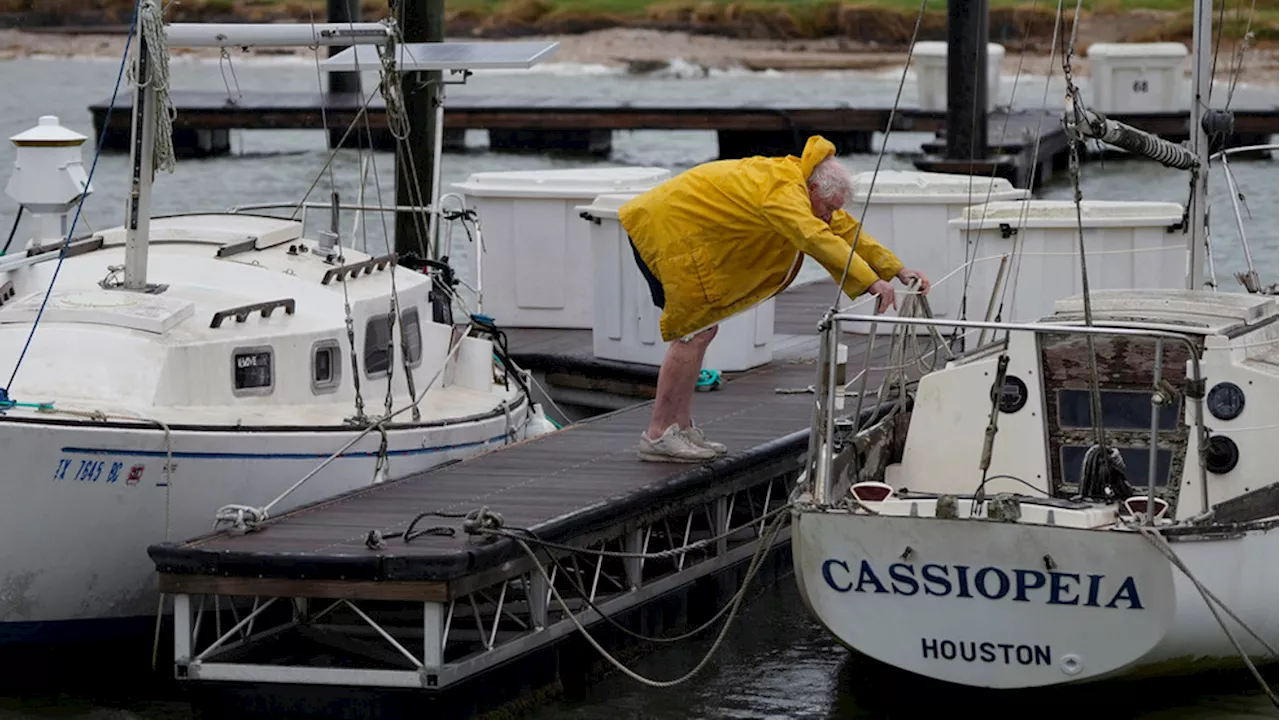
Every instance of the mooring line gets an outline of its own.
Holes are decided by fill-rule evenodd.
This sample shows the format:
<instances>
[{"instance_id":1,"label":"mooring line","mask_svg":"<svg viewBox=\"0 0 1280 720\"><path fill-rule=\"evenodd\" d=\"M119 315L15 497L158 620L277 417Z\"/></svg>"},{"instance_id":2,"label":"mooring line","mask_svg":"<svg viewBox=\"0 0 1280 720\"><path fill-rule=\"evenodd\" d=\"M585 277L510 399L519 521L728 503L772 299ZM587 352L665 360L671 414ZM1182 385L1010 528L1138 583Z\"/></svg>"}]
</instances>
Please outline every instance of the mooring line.
<instances>
[{"instance_id":1,"label":"mooring line","mask_svg":"<svg viewBox=\"0 0 1280 720\"><path fill-rule=\"evenodd\" d=\"M711 647L695 667L679 678L663 681L645 677L628 668L598 643L581 623L569 607L536 555L522 537L515 540L534 562L540 574L548 584L557 601L569 619L592 647L606 660L629 677L649 687L662 688L672 687L687 681L697 674L711 659L720 647L746 595L746 591L762 564L765 549L772 545L772 541L781 528L783 515L778 515L771 524L768 536L761 539L740 589L729 606L729 615ZM596 610L603 618L608 616Z\"/></svg>"},{"instance_id":2,"label":"mooring line","mask_svg":"<svg viewBox=\"0 0 1280 720\"><path fill-rule=\"evenodd\" d=\"M432 516L462 520L463 530L470 535L508 538L515 541L533 562L566 615L594 648L607 660L630 677L651 687L670 687L686 681L700 671L719 648L761 565L765 552L773 543L793 505L786 503L744 524L707 538L675 548L654 552L632 552L585 548L558 543L540 538L531 529L506 527L502 515L485 506L467 513L436 511L419 513L404 531L382 535L376 530L370 531L365 543L372 549L386 548L385 539L403 537L405 543L424 534L453 534L454 528L441 526L414 532L414 528L421 519ZM673 637L655 637L638 633L622 625L593 601L585 589L554 554L547 552L551 561L581 596L590 610L594 610L604 621L637 640L662 644L682 641L702 633L729 613L717 638L700 663L687 674L674 680L660 681L641 676L622 665L614 656L598 644L576 617L529 543L533 542L546 548L606 557L629 559L659 559L675 557L707 546L747 529L752 529L769 518L773 518L767 529L762 529L746 575L741 586L731 599L710 618L698 627Z\"/></svg>"},{"instance_id":3,"label":"mooring line","mask_svg":"<svg viewBox=\"0 0 1280 720\"><path fill-rule=\"evenodd\" d=\"M1152 527L1139 525L1135 528L1176 567L1183 572L1199 592L1213 616L1273 705L1280 707L1280 700L1267 682L1261 675L1247 653L1215 609L1215 603L1244 629L1275 658L1277 652L1247 624L1200 582L1176 554L1162 534Z\"/></svg>"},{"instance_id":4,"label":"mooring line","mask_svg":"<svg viewBox=\"0 0 1280 720\"><path fill-rule=\"evenodd\" d=\"M518 541L529 540L546 547L558 550L622 559L665 559L697 550L775 517L791 509L792 505L788 503L767 512L751 521L710 537L678 547L652 552L634 552L597 549L558 543L540 538L530 528L506 527L502 514L491 510L486 506L464 514L434 511L421 513L412 521L406 531L382 535L376 530L370 531L366 543L372 549L380 549L386 546L378 541L396 537L405 537L405 543L429 531L412 532L413 527L424 517L461 518L463 529L467 534L503 537ZM437 531L428 534L442 534Z\"/></svg>"}]
</instances>

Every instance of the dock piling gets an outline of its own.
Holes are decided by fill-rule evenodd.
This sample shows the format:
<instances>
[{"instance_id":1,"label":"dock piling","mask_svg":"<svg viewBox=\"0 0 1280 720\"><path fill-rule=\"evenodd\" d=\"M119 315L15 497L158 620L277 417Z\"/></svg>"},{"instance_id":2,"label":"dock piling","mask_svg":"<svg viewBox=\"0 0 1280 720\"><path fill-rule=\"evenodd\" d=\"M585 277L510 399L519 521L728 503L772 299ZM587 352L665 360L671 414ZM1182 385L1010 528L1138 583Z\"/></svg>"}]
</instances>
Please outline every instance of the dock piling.
<instances>
[{"instance_id":1,"label":"dock piling","mask_svg":"<svg viewBox=\"0 0 1280 720\"><path fill-rule=\"evenodd\" d=\"M947 22L947 89L946 160L959 163L970 160L985 159L988 155L987 77L988 15L987 0L949 0Z\"/></svg>"},{"instance_id":2,"label":"dock piling","mask_svg":"<svg viewBox=\"0 0 1280 720\"><path fill-rule=\"evenodd\" d=\"M409 119L407 141L396 146L396 203L401 206L427 206L433 197L436 164L435 137L438 123L442 122L437 113L437 105L443 102L443 73L438 70L399 73L404 115ZM444 42L444 0L411 0L394 6L401 9L401 30L404 43ZM397 212L394 229L395 249L402 258L422 247L433 248L433 239L421 237L422 231L428 224L410 212Z\"/></svg>"}]
</instances>

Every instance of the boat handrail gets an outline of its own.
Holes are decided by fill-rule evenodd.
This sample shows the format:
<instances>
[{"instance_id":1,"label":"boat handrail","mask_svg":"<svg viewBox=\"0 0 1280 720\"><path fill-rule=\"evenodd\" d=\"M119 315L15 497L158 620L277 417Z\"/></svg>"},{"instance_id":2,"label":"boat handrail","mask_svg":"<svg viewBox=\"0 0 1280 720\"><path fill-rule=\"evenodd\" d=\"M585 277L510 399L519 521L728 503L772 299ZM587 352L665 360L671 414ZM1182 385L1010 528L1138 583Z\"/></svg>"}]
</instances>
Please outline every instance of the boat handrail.
<instances>
[{"instance_id":1,"label":"boat handrail","mask_svg":"<svg viewBox=\"0 0 1280 720\"><path fill-rule=\"evenodd\" d=\"M1140 336L1185 342L1193 354L1199 352L1193 337L1204 333L1191 331L1181 332L1165 326L1158 328L1139 328L1106 326L1051 322L1024 323L951 319L932 317L921 318L847 313L833 313L829 318L832 322L840 323L861 322L865 323L872 322L887 324L930 325L971 329L1022 331L1047 334L1079 334Z\"/></svg>"},{"instance_id":2,"label":"boat handrail","mask_svg":"<svg viewBox=\"0 0 1280 720\"><path fill-rule=\"evenodd\" d=\"M1203 388L1199 349L1195 340L1196 333L1168 329L1120 327L1047 322L1032 323L951 319L931 317L907 317L841 312L829 312L819 325L820 345L813 420L811 426L807 466L813 503L819 507L827 504L831 481L831 450L833 446L837 387L838 337L840 326L845 323L872 322L896 325L927 325L947 327L1028 332L1038 335L1081 335L1141 337L1181 344L1187 348L1191 369L1189 381L1192 388ZM1204 392L1187 393L1187 398L1194 409L1197 438L1207 437L1204 421ZM1207 471L1204 462L1198 462L1202 508L1209 508ZM1161 374L1159 360L1157 360L1157 378Z\"/></svg>"},{"instance_id":3,"label":"boat handrail","mask_svg":"<svg viewBox=\"0 0 1280 720\"><path fill-rule=\"evenodd\" d=\"M1265 144L1242 146L1227 148L1214 153L1210 156L1210 160L1220 159L1225 156L1248 152L1255 152L1265 150L1280 150L1280 144L1273 143L1269 144Z\"/></svg>"},{"instance_id":4,"label":"boat handrail","mask_svg":"<svg viewBox=\"0 0 1280 720\"><path fill-rule=\"evenodd\" d=\"M255 210L295 208L301 207L305 209L332 209L334 204L315 201L300 204L295 201L281 202L253 203L230 206L227 210L228 215ZM339 203L338 208L342 210L387 212L431 212L430 206L408 205L397 205L393 206L379 205L369 205L361 203Z\"/></svg>"}]
</instances>

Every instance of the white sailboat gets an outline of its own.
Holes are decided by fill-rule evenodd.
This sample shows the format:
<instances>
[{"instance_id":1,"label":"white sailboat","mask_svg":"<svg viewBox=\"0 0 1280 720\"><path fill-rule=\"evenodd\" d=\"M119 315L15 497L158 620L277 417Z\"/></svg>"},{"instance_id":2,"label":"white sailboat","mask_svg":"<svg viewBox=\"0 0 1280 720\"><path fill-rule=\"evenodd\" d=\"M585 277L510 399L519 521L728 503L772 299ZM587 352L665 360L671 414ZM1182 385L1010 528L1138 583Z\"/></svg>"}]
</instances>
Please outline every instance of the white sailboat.
<instances>
[{"instance_id":1,"label":"white sailboat","mask_svg":"<svg viewBox=\"0 0 1280 720\"><path fill-rule=\"evenodd\" d=\"M796 579L809 612L845 647L893 667L938 681L981 688L1014 689L1247 666L1276 701L1255 664L1275 660L1280 639L1278 594L1277 465L1277 297L1259 290L1256 277L1240 277L1250 292L1203 291L1207 213L1206 178L1210 155L1200 104L1208 78L1209 2L1197 2L1191 150L1080 113L1096 123L1076 129L1172 166L1198 169L1190 209L1188 289L1112 289L1063 298L1046 318L1022 323L876 317L834 312L825 317L809 466L794 497L792 545ZM979 344L924 373L915 388L898 384L894 409L865 427L838 417L846 401L836 361L842 323L878 321L896 324L895 342L919 326L984 332ZM964 217L981 224L988 208L974 205Z\"/></svg>"},{"instance_id":2,"label":"white sailboat","mask_svg":"<svg viewBox=\"0 0 1280 720\"><path fill-rule=\"evenodd\" d=\"M395 253L370 255L340 242L335 221L330 233L305 234L302 220L222 211L151 218L149 203L154 163L166 161L167 107L156 97L167 90L167 45L226 47L394 44L393 23L269 25L162 25L157 3L141 2L140 32L133 37L135 78L147 79L134 93L132 188L125 224L72 239L78 207L92 188L79 151L85 138L46 115L30 130L12 138L18 153L7 191L35 221L31 240L0 258L0 441L0 645L77 640L152 627L158 602L147 546L198 535L220 521L245 527L295 506L448 463L551 429L528 392L528 376L509 369L482 318L462 326L433 314L432 277L399 267ZM401 68L409 69L458 49L399 45ZM527 67L555 45L501 44L500 56L519 55L517 66ZM472 51L454 59L485 62Z\"/></svg>"}]
</instances>

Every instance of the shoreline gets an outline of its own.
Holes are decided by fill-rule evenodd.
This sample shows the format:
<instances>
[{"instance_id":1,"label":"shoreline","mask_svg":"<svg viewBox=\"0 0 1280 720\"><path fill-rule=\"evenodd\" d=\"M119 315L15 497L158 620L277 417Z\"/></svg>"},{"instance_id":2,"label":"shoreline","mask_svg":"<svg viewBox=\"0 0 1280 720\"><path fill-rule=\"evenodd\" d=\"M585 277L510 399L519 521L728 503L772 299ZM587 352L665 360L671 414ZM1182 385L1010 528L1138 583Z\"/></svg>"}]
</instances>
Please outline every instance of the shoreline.
<instances>
[{"instance_id":1,"label":"shoreline","mask_svg":"<svg viewBox=\"0 0 1280 720\"><path fill-rule=\"evenodd\" d=\"M619 27L572 34L527 35L525 39L556 40L562 44L548 62L559 65L599 66L618 73L645 74L676 69L695 78L713 72L881 72L901 68L907 57L906 50L887 50L868 43L856 43L840 37L815 40L774 40L740 39L692 32ZM88 28L65 31L49 28L36 31L0 29L0 61L23 58L49 58L70 59L119 58L124 48L125 35ZM1276 87L1280 78L1280 53L1274 43L1256 43L1243 54L1239 83L1263 87ZM1044 48L1030 46L1025 54L1020 52L1020 40L1007 44L1001 74L1043 75L1061 72L1060 57L1051 58ZM313 60L313 51L307 48L281 49L233 52L232 59L240 61L295 59ZM213 48L172 50L173 58L219 59L220 51ZM1234 47L1229 55L1225 41L1222 54L1228 61L1218 63L1215 80L1230 80L1235 60ZM1089 75L1089 63L1081 51L1073 60L1073 74ZM1082 49L1092 43L1081 40Z\"/></svg>"}]
</instances>

